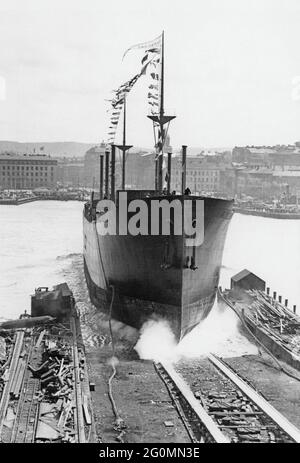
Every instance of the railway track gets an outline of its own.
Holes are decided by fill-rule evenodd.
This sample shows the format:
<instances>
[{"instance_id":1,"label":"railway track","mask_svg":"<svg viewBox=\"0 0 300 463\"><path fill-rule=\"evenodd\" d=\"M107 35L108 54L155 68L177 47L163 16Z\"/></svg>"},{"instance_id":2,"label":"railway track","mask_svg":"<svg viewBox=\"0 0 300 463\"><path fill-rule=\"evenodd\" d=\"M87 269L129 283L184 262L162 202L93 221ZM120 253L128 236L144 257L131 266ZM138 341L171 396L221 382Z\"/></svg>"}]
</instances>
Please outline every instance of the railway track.
<instances>
[{"instance_id":1,"label":"railway track","mask_svg":"<svg viewBox=\"0 0 300 463\"><path fill-rule=\"evenodd\" d=\"M26 368L22 384L21 392L17 407L16 416L12 430L10 440L13 443L30 443L34 442L35 432L36 425L39 407L39 403L36 395L40 388L40 380L33 377L32 373L28 368L29 360L32 366L37 367L41 361L41 349L34 349L33 340L32 338L28 350Z\"/></svg>"},{"instance_id":2,"label":"railway track","mask_svg":"<svg viewBox=\"0 0 300 463\"><path fill-rule=\"evenodd\" d=\"M10 400L10 395L12 388L16 375L19 361L23 346L24 341L24 337L25 331L23 330L18 330L15 336L15 341L13 349L11 356L9 370L9 376L2 393L0 404L0 438L2 438L2 434L3 426L7 411Z\"/></svg>"},{"instance_id":3,"label":"railway track","mask_svg":"<svg viewBox=\"0 0 300 463\"><path fill-rule=\"evenodd\" d=\"M40 332L36 333L23 330L16 333L9 362L8 376L0 399L0 442L29 443L36 441L36 430L40 422L61 433L65 429L68 435L74 436L74 440L79 443L89 442L92 435L92 426L91 404L89 398L89 385L80 333L74 317L67 323L58 325L60 331L58 335L46 331L46 336L52 344L56 345L56 337L60 339L67 353L69 348L71 353L70 374L68 386L63 386L69 388L69 394L67 399L60 399L62 408L58 412L59 416L54 414L49 418L40 417L40 403L47 404L59 402L59 397L48 398L45 386L42 385L42 377L40 373L36 374L42 364L47 364L44 358L45 346L39 342ZM52 365L57 365L52 381L58 376L59 364L63 367L63 362L55 356L51 357ZM62 385L58 384L58 393L62 389ZM68 355L65 367L68 371ZM10 417L8 422L7 413L9 409Z\"/></svg>"},{"instance_id":4,"label":"railway track","mask_svg":"<svg viewBox=\"0 0 300 463\"><path fill-rule=\"evenodd\" d=\"M166 386L193 442L235 443L277 443L300 442L300 431L291 423L263 397L231 369L220 359L212 354L205 359L194 361L192 365L186 362L181 362L173 366L165 362L155 363L156 369Z\"/></svg>"},{"instance_id":5,"label":"railway track","mask_svg":"<svg viewBox=\"0 0 300 463\"><path fill-rule=\"evenodd\" d=\"M77 437L76 439L78 443L82 443L86 442L86 438L84 422L82 400L82 392L80 376L80 370L78 352L77 338L78 336L75 319L72 319L71 327L73 335L73 342L72 351L74 368L73 372L74 390L74 397L76 402L75 415L75 423L77 430Z\"/></svg>"}]
</instances>

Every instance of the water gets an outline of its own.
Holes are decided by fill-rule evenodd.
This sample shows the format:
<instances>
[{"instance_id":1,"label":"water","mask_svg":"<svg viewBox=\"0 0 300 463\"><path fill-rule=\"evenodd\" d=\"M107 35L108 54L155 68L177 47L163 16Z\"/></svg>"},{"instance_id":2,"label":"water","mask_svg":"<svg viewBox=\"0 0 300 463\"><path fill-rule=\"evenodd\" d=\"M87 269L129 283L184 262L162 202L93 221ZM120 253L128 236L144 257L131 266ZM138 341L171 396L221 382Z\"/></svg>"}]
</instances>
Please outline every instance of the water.
<instances>
[{"instance_id":1,"label":"water","mask_svg":"<svg viewBox=\"0 0 300 463\"><path fill-rule=\"evenodd\" d=\"M51 286L67 279L74 285L80 273L78 265L81 260L82 244L81 215L82 203L74 201L67 202L51 201L28 203L20 206L0 206L0 317L11 318L17 317L25 309L30 310L30 294L34 293L35 286Z\"/></svg>"},{"instance_id":2,"label":"water","mask_svg":"<svg viewBox=\"0 0 300 463\"><path fill-rule=\"evenodd\" d=\"M229 226L223 257L223 263L220 280L221 287L230 287L230 277L245 268L253 272L266 281L266 285L270 287L272 292L275 291L285 299L289 299L289 307L292 307L295 303L300 314L300 220L296 220L276 219L244 215L235 213Z\"/></svg>"},{"instance_id":3,"label":"water","mask_svg":"<svg viewBox=\"0 0 300 463\"><path fill-rule=\"evenodd\" d=\"M25 309L30 310L30 296L38 286L49 286L66 281L74 293L80 310L93 312L93 326L98 327L96 314L89 300L82 267L82 203L74 201L64 202L54 201L33 202L20 206L0 206L0 318L16 318ZM226 241L220 283L224 287L230 287L230 277L242 269L247 268L265 280L270 288L289 300L290 304L297 304L300 312L300 221L270 219L236 214L231 221ZM203 326L199 327L184 340L179 350L181 354L193 356L200 351L205 351L204 336L213 331L216 335L215 342L219 349L225 348L231 352L239 346L240 354L250 349L247 342L243 341L237 329L237 322L230 310L225 315L215 308ZM97 337L97 327L93 333L88 335ZM210 349L214 350L210 340Z\"/></svg>"}]
</instances>

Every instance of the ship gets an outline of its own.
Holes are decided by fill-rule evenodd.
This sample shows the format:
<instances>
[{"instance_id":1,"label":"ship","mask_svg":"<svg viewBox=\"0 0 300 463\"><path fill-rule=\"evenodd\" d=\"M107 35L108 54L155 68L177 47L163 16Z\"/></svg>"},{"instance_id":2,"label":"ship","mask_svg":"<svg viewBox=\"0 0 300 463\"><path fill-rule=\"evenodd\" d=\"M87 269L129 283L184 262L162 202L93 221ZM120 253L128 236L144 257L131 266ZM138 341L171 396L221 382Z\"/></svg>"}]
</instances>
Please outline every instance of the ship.
<instances>
[{"instance_id":1,"label":"ship","mask_svg":"<svg viewBox=\"0 0 300 463\"><path fill-rule=\"evenodd\" d=\"M126 101L124 97L123 141L120 145L110 144L110 148L99 158L100 166L100 180L99 197L93 192L90 200L84 205L83 216L83 249L84 271L90 298L93 304L113 318L140 330L147 321L162 320L169 324L178 342L206 317L212 308L216 297L225 239L232 214L233 201L228 199L193 195L186 186L187 145L182 145L182 181L180 192L170 192L172 154L167 152L168 164L165 178L163 174L164 158L164 145L169 125L174 117L166 115L164 109L164 34L162 32L160 50L160 105L158 111L149 115L157 134L155 147L156 153L153 171L154 185L153 190L125 190L126 181L125 165L126 153L131 146L126 144ZM191 238L183 229L181 234L175 233L175 212L170 207L170 234L164 234L161 216L157 234L129 234L119 233L119 208L128 206L133 200L143 200L150 212L153 202L166 201L170 204L175 200L181 205L180 220L183 221L188 200L192 206L192 212L194 220L198 201L202 203L204 218L204 235L201 245L191 244ZM99 225L103 218L99 209L99 202L104 199L110 199L114 201L116 209L116 233L112 234L99 233ZM122 178L121 189L115 190L115 167L116 147L122 152ZM151 231L151 214L149 214L148 230ZM133 213L128 213L128 223ZM126 191L125 204L123 198Z\"/></svg>"}]
</instances>

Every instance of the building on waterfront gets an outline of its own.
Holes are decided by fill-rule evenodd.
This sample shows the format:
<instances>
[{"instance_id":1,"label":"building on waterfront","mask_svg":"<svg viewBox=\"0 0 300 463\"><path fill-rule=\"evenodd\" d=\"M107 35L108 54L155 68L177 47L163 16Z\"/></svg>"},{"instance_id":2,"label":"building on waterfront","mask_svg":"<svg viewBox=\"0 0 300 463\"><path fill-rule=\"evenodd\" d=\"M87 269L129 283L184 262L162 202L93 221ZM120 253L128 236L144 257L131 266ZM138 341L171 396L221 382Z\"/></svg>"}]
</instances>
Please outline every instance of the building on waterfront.
<instances>
[{"instance_id":1,"label":"building on waterfront","mask_svg":"<svg viewBox=\"0 0 300 463\"><path fill-rule=\"evenodd\" d=\"M281 194L287 196L287 198L293 196L300 198L300 169L298 170L275 170L273 173L274 184Z\"/></svg>"},{"instance_id":2,"label":"building on waterfront","mask_svg":"<svg viewBox=\"0 0 300 463\"><path fill-rule=\"evenodd\" d=\"M241 166L227 166L221 176L221 192L225 195L238 198L245 196L250 196L256 199L267 201L274 199L288 198L294 196L299 195L300 189L300 170L289 170L275 169L271 167L263 167L249 168Z\"/></svg>"},{"instance_id":3,"label":"building on waterfront","mask_svg":"<svg viewBox=\"0 0 300 463\"><path fill-rule=\"evenodd\" d=\"M300 168L300 148L298 153L297 151L291 152L279 152L272 154L269 155L269 162L272 167L276 170L299 170Z\"/></svg>"},{"instance_id":4,"label":"building on waterfront","mask_svg":"<svg viewBox=\"0 0 300 463\"><path fill-rule=\"evenodd\" d=\"M33 189L41 187L52 188L56 186L57 178L57 161L48 155L35 154L31 155L26 154L22 155L5 153L6 154L0 154L0 189Z\"/></svg>"},{"instance_id":5,"label":"building on waterfront","mask_svg":"<svg viewBox=\"0 0 300 463\"><path fill-rule=\"evenodd\" d=\"M240 198L243 194L249 196L250 196L264 200L266 200L270 198L276 194L275 187L273 184L273 172L271 168L265 167L245 169L240 169L236 170L236 195Z\"/></svg>"},{"instance_id":6,"label":"building on waterfront","mask_svg":"<svg viewBox=\"0 0 300 463\"><path fill-rule=\"evenodd\" d=\"M186 164L186 186L189 187L192 193L220 193L222 189L221 185L222 173L225 169L225 164L218 156L188 156ZM182 175L181 156L177 156L172 159L171 182L171 189L178 192L181 191L181 181Z\"/></svg>"},{"instance_id":7,"label":"building on waterfront","mask_svg":"<svg viewBox=\"0 0 300 463\"><path fill-rule=\"evenodd\" d=\"M126 184L127 188L134 189L154 189L155 162L155 152L142 152L129 152L126 161Z\"/></svg>"},{"instance_id":8,"label":"building on waterfront","mask_svg":"<svg viewBox=\"0 0 300 463\"><path fill-rule=\"evenodd\" d=\"M106 145L103 141L101 144L90 148L86 153L84 157L84 165L83 169L84 171L83 176L84 186L91 188L99 188L100 178L100 156L105 154Z\"/></svg>"},{"instance_id":9,"label":"building on waterfront","mask_svg":"<svg viewBox=\"0 0 300 463\"><path fill-rule=\"evenodd\" d=\"M57 159L58 163L57 168L57 180L59 184L65 187L80 187L84 186L84 160L82 156L81 158L75 157L69 158L65 157L63 158Z\"/></svg>"},{"instance_id":10,"label":"building on waterfront","mask_svg":"<svg viewBox=\"0 0 300 463\"><path fill-rule=\"evenodd\" d=\"M266 200L279 199L283 197L287 199L299 194L300 188L300 147L297 142L293 145L257 146L235 147L232 153L232 165L225 169L223 180L223 187L224 191L240 198L244 195L248 195L258 199Z\"/></svg>"},{"instance_id":11,"label":"building on waterfront","mask_svg":"<svg viewBox=\"0 0 300 463\"><path fill-rule=\"evenodd\" d=\"M244 147L234 147L232 151L232 161L236 163L243 164L249 166L268 166L269 162L269 155L275 153L275 149L271 147L251 146Z\"/></svg>"},{"instance_id":12,"label":"building on waterfront","mask_svg":"<svg viewBox=\"0 0 300 463\"><path fill-rule=\"evenodd\" d=\"M154 162L155 154L151 152L149 153L143 151L137 152L128 151L126 155L126 177L125 182L127 188L136 189L146 189L153 188ZM97 189L99 188L100 178L100 156L105 155L106 146L104 142L99 145L91 148L86 152L84 159L84 186ZM115 185L117 190L121 188L121 158L121 152L116 147Z\"/></svg>"},{"instance_id":13,"label":"building on waterfront","mask_svg":"<svg viewBox=\"0 0 300 463\"><path fill-rule=\"evenodd\" d=\"M232 161L249 167L266 166L270 167L279 166L300 166L300 147L296 144L294 145L286 145L264 146L255 146L235 147L232 151Z\"/></svg>"}]
</instances>

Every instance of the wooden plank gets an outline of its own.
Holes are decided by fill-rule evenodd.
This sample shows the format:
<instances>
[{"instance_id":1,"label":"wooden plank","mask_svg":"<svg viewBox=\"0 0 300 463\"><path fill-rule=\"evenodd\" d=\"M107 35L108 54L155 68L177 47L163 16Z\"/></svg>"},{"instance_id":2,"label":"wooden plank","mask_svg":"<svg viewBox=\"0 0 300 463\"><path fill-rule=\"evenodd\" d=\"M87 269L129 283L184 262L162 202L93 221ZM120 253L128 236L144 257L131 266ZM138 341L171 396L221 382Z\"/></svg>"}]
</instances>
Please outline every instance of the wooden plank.
<instances>
[{"instance_id":1,"label":"wooden plank","mask_svg":"<svg viewBox=\"0 0 300 463\"><path fill-rule=\"evenodd\" d=\"M41 331L41 332L39 336L35 346L36 348L40 347L40 345L46 332L46 330L45 330Z\"/></svg>"},{"instance_id":2,"label":"wooden plank","mask_svg":"<svg viewBox=\"0 0 300 463\"><path fill-rule=\"evenodd\" d=\"M88 407L88 400L86 395L83 395L83 403L82 403L84 414L85 420L87 425L91 425L92 423L92 422Z\"/></svg>"},{"instance_id":3,"label":"wooden plank","mask_svg":"<svg viewBox=\"0 0 300 463\"><path fill-rule=\"evenodd\" d=\"M256 406L272 419L278 426L292 438L295 442L300 443L300 430L296 427L258 393L239 377L219 359L215 356L209 353L209 360L220 370L232 381L236 384L239 388L250 400L254 402Z\"/></svg>"}]
</instances>

